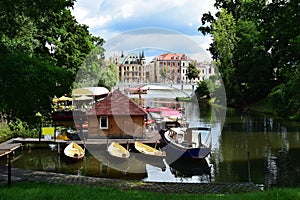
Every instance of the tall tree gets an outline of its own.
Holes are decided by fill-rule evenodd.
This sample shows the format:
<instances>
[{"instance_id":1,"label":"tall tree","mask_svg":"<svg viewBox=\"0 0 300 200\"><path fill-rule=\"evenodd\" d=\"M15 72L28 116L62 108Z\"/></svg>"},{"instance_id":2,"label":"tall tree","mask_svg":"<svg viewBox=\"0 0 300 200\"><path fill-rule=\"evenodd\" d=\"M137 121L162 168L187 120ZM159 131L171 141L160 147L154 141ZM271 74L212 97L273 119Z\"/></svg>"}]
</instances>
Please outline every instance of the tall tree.
<instances>
[{"instance_id":1,"label":"tall tree","mask_svg":"<svg viewBox=\"0 0 300 200\"><path fill-rule=\"evenodd\" d=\"M196 68L195 63L189 63L187 70L186 76L187 76L190 81L195 79L198 78L199 78L199 73L200 73L198 69Z\"/></svg>"},{"instance_id":2,"label":"tall tree","mask_svg":"<svg viewBox=\"0 0 300 200\"><path fill-rule=\"evenodd\" d=\"M214 16L210 13L204 14L202 18L202 25L198 30L205 34L211 34L213 41L209 49L221 73L224 82L229 103L241 105L245 103L248 104L266 97L274 87L280 84L286 84L297 75L297 66L299 63L299 54L296 50L299 39L299 3L297 0L281 1L275 0L271 1L261 0L216 0L215 7L220 11Z\"/></svg>"},{"instance_id":3,"label":"tall tree","mask_svg":"<svg viewBox=\"0 0 300 200\"><path fill-rule=\"evenodd\" d=\"M103 40L90 34L87 26L79 24L71 14L70 10L74 4L75 0L56 0L52 1L40 0L17 0L13 1L7 0L0 1L0 57L0 114L10 119L20 118L21 120L30 121L34 120L35 112L39 111L45 114L50 113L51 103L51 99L54 95L59 96L70 91L78 69L84 60L86 55L95 47L95 44L102 44Z\"/></svg>"},{"instance_id":4,"label":"tall tree","mask_svg":"<svg viewBox=\"0 0 300 200\"><path fill-rule=\"evenodd\" d=\"M104 55L104 51L103 47L99 46L98 46L92 50L87 56L84 62L81 66L79 71L77 73L76 82L74 83L74 87L76 88L83 87L98 86L105 87L110 90L111 90L113 86L115 86L118 80L118 66L115 64L110 60L105 60Z\"/></svg>"}]
</instances>

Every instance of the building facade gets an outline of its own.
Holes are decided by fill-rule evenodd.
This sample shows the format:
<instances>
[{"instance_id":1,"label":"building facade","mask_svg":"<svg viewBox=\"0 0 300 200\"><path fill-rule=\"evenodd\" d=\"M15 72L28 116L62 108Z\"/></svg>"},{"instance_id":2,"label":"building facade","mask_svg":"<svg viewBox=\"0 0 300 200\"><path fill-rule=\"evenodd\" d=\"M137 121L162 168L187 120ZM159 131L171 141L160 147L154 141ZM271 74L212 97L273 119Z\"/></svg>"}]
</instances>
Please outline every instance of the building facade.
<instances>
[{"instance_id":1,"label":"building facade","mask_svg":"<svg viewBox=\"0 0 300 200\"><path fill-rule=\"evenodd\" d=\"M146 82L146 60L144 54L144 52L143 52L139 54L141 55L134 54L136 53L131 53L126 56L125 57L123 53L119 56L115 56L113 57L114 61L114 63L118 65L119 69L119 75L118 73L119 83L141 83Z\"/></svg>"},{"instance_id":2,"label":"building facade","mask_svg":"<svg viewBox=\"0 0 300 200\"><path fill-rule=\"evenodd\" d=\"M147 114L147 112L130 98L119 90L117 88L105 98L94 105L94 107L86 113L88 121L88 138L92 139L105 138L143 138L145 130L145 121Z\"/></svg>"}]
</instances>

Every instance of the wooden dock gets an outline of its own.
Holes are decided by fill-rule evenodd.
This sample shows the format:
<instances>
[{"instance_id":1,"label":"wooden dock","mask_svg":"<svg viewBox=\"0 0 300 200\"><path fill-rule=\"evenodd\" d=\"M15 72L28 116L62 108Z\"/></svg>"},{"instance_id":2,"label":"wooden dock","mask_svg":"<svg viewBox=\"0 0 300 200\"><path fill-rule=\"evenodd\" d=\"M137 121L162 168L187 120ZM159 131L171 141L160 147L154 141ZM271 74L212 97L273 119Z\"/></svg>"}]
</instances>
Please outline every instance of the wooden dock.
<instances>
[{"instance_id":1,"label":"wooden dock","mask_svg":"<svg viewBox=\"0 0 300 200\"><path fill-rule=\"evenodd\" d=\"M94 145L99 144L99 145L113 142L117 142L121 144L125 144L129 143L130 144L136 142L134 141L139 141L144 143L151 144L159 143L160 137L160 135L158 134L154 134L150 136L152 137L142 138L131 138L127 139L111 138L88 139L82 140L76 140L75 142L79 144L84 144L88 145L90 144ZM41 138L42 139L36 138L14 138L12 142L24 144L36 143L55 144L68 144L73 141L71 140L49 139Z\"/></svg>"},{"instance_id":2,"label":"wooden dock","mask_svg":"<svg viewBox=\"0 0 300 200\"><path fill-rule=\"evenodd\" d=\"M11 186L11 158L10 154L17 149L23 144L19 143L14 143L13 140L9 140L5 142L0 144L0 157L5 156L7 156L7 161L8 161L7 165L8 171L8 175L7 183L10 188Z\"/></svg>"}]
</instances>

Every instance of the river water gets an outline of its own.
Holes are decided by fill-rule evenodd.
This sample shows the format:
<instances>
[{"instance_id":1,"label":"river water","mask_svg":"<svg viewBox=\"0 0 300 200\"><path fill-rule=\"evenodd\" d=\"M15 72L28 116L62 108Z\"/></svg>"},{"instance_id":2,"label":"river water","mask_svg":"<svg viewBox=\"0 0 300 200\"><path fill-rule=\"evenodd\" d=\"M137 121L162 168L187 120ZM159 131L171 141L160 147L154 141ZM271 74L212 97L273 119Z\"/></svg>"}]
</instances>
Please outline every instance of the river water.
<instances>
[{"instance_id":1,"label":"river water","mask_svg":"<svg viewBox=\"0 0 300 200\"><path fill-rule=\"evenodd\" d=\"M57 154L55 148L51 151L48 146L26 146L23 151L17 151L13 161L13 167L86 175L91 176L152 181L175 182L242 182L251 181L257 184L261 184L265 187L279 186L284 187L299 186L300 180L300 123L290 122L281 119L277 119L264 114L244 110L226 109L203 104L199 106L197 102L175 102L174 97L183 95L175 91L149 91L149 94L143 95L141 100L137 95L130 96L136 98L142 106L148 106L152 107L165 106L176 108L180 107L185 109L186 118L191 126L203 125L212 127L211 141L212 147L212 154L206 159L211 169L211 178L202 170L205 164L201 163L176 163L176 166L169 166L164 159L159 165L148 163L134 159L121 170L110 166L108 161L104 162L87 152L84 160L72 164L64 162L61 156ZM131 171L125 171L130 167L139 170L138 174ZM1 159L0 164L4 164L5 160Z\"/></svg>"}]
</instances>

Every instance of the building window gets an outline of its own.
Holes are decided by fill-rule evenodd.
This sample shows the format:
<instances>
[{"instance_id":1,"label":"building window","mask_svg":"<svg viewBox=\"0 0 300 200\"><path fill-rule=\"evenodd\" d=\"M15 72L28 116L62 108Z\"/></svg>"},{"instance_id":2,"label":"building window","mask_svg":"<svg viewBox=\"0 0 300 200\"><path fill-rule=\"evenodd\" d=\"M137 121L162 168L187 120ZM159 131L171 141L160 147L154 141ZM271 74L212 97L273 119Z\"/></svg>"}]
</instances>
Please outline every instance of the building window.
<instances>
[{"instance_id":1,"label":"building window","mask_svg":"<svg viewBox=\"0 0 300 200\"><path fill-rule=\"evenodd\" d=\"M100 116L100 121L99 119L100 125L100 129L108 129L108 117L106 116Z\"/></svg>"}]
</instances>

